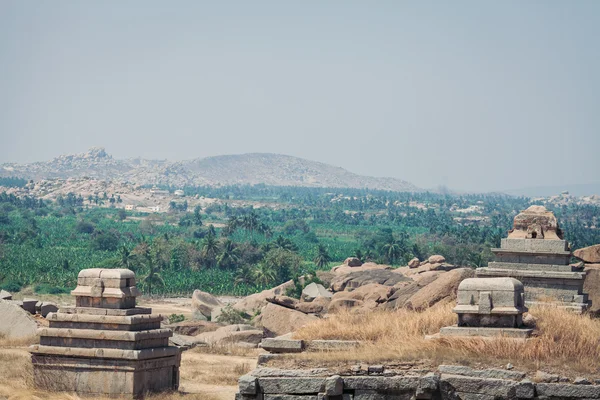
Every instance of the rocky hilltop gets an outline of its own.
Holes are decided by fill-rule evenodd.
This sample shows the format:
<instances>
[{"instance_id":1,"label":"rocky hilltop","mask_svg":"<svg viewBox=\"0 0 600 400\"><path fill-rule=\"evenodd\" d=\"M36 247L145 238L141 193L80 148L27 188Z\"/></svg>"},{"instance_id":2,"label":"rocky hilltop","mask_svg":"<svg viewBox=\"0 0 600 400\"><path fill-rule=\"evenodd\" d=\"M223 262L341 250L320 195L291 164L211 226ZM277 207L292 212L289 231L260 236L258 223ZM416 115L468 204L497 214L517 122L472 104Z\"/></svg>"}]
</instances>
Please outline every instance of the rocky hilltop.
<instances>
[{"instance_id":1,"label":"rocky hilltop","mask_svg":"<svg viewBox=\"0 0 600 400\"><path fill-rule=\"evenodd\" d=\"M398 179L360 176L339 167L285 155L262 153L216 156L176 162L155 160L133 159L117 160L107 153L104 148L92 148L88 152L75 155L62 155L50 161L25 164L8 163L0 165L0 177L15 176L35 180L57 178L63 179L87 177L104 180L112 180L140 185L150 184L155 185L163 184L181 187L187 185L207 185L214 186L240 184L263 184L281 186L332 187L349 188L365 188L396 191L421 191L411 183Z\"/></svg>"}]
</instances>

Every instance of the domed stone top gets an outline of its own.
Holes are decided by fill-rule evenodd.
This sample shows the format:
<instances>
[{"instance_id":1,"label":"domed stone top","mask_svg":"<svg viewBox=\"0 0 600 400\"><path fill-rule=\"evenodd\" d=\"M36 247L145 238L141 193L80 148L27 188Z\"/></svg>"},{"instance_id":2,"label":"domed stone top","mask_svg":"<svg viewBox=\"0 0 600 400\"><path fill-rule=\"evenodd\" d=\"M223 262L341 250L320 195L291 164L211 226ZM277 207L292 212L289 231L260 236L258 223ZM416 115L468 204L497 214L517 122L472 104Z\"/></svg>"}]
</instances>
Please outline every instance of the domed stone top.
<instances>
[{"instance_id":1,"label":"domed stone top","mask_svg":"<svg viewBox=\"0 0 600 400\"><path fill-rule=\"evenodd\" d=\"M125 269L105 269L96 268L81 270L78 277L78 285L71 293L76 299L76 303L78 307L88 307L118 309L134 308L136 303L136 298L140 293L136 286L135 275L131 270Z\"/></svg>"},{"instance_id":2,"label":"domed stone top","mask_svg":"<svg viewBox=\"0 0 600 400\"><path fill-rule=\"evenodd\" d=\"M540 239L559 240L563 238L562 232L558 225L558 222L553 212L548 210L543 206L533 205L528 208L517 215L514 219L513 229L509 233L508 238L513 239Z\"/></svg>"}]
</instances>

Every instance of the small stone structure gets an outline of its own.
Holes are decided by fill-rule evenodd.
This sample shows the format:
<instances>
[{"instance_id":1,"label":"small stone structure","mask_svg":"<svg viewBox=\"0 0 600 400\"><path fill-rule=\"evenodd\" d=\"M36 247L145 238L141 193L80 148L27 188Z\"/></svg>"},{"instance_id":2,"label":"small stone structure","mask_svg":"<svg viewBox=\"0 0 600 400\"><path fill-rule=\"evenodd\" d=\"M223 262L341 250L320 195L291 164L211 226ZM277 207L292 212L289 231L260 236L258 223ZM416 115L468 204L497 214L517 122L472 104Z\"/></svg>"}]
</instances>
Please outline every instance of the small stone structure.
<instances>
[{"instance_id":1,"label":"small stone structure","mask_svg":"<svg viewBox=\"0 0 600 400\"><path fill-rule=\"evenodd\" d=\"M152 315L150 308L136 307L136 297L139 293L133 272L126 269L87 269L79 272L77 288L70 293L76 297L76 307L62 308L57 312L48 314L49 327L38 330L41 344L30 347L34 372L34 382L37 387L49 390L69 391L84 395L105 395L131 398L142 396L147 392L177 389L179 382L180 349L168 345L171 329L160 329L162 315Z\"/></svg>"},{"instance_id":2,"label":"small stone structure","mask_svg":"<svg viewBox=\"0 0 600 400\"><path fill-rule=\"evenodd\" d=\"M503 336L519 338L527 337L532 333L532 329L522 329L522 314L528 310L524 305L524 288L522 283L513 278L469 278L462 281L458 287L457 304L453 311L458 314L458 326L445 327L440 330L441 336Z\"/></svg>"},{"instance_id":3,"label":"small stone structure","mask_svg":"<svg viewBox=\"0 0 600 400\"><path fill-rule=\"evenodd\" d=\"M530 305L541 302L550 302L577 312L582 312L588 307L588 296L582 292L585 276L582 265L570 266L571 253L568 242L563 239L563 234L553 213L542 206L532 206L518 214L514 219L514 227L509 233L508 237L501 240L501 247L492 249L496 257L496 261L488 263L488 267L477 269L476 276L481 278L496 277L510 277L515 278L522 282L525 288L525 302Z\"/></svg>"}]
</instances>

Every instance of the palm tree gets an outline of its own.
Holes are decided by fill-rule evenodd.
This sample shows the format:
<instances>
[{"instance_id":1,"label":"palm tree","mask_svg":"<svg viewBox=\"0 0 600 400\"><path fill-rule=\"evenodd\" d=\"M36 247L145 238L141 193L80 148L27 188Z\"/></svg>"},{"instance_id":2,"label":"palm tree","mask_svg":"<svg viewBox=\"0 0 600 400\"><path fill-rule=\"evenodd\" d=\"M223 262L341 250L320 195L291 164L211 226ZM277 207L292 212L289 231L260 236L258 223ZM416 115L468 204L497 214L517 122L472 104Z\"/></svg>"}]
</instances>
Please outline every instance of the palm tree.
<instances>
[{"instance_id":1,"label":"palm tree","mask_svg":"<svg viewBox=\"0 0 600 400\"><path fill-rule=\"evenodd\" d=\"M219 246L217 241L214 235L213 235L210 230L202 243L201 254L202 257L206 262L209 267L213 267L216 262L216 258L219 250Z\"/></svg>"},{"instance_id":2,"label":"palm tree","mask_svg":"<svg viewBox=\"0 0 600 400\"><path fill-rule=\"evenodd\" d=\"M324 245L319 245L317 250L317 254L314 260L315 265L320 269L327 265L331 260L331 258L327 251L327 250Z\"/></svg>"},{"instance_id":3,"label":"palm tree","mask_svg":"<svg viewBox=\"0 0 600 400\"><path fill-rule=\"evenodd\" d=\"M276 270L266 263L259 263L252 271L252 278L255 284L260 287L267 287L271 285L275 282L277 275Z\"/></svg>"},{"instance_id":4,"label":"palm tree","mask_svg":"<svg viewBox=\"0 0 600 400\"><path fill-rule=\"evenodd\" d=\"M288 238L284 238L283 236L279 235L274 242L272 242L273 247L291 251L295 251L294 252L298 250L297 246Z\"/></svg>"},{"instance_id":5,"label":"palm tree","mask_svg":"<svg viewBox=\"0 0 600 400\"><path fill-rule=\"evenodd\" d=\"M243 267L238 269L235 276L234 285L236 287L240 285L245 286L243 285L248 285L253 286L254 284L254 278L253 280L254 275L252 270L247 266L243 266Z\"/></svg>"},{"instance_id":6,"label":"palm tree","mask_svg":"<svg viewBox=\"0 0 600 400\"><path fill-rule=\"evenodd\" d=\"M118 255L119 257L116 266L127 269L134 270L134 272L138 265L138 260L136 256L127 246L123 245L119 248Z\"/></svg>"},{"instance_id":7,"label":"palm tree","mask_svg":"<svg viewBox=\"0 0 600 400\"><path fill-rule=\"evenodd\" d=\"M224 240L220 247L221 252L217 258L217 266L220 268L227 268L232 266L239 262L239 252L234 242L228 239Z\"/></svg>"},{"instance_id":8,"label":"palm tree","mask_svg":"<svg viewBox=\"0 0 600 400\"><path fill-rule=\"evenodd\" d=\"M142 264L148 271L146 275L142 276L141 282L143 286L147 288L148 294L151 295L153 286L157 286L164 287L165 283L163 278L160 272L161 272L160 264L154 263L153 257L149 257Z\"/></svg>"},{"instance_id":9,"label":"palm tree","mask_svg":"<svg viewBox=\"0 0 600 400\"><path fill-rule=\"evenodd\" d=\"M392 239L387 243L382 246L382 250L384 253L384 255L388 262L393 265L395 261L396 261L402 256L403 250L399 242Z\"/></svg>"}]
</instances>

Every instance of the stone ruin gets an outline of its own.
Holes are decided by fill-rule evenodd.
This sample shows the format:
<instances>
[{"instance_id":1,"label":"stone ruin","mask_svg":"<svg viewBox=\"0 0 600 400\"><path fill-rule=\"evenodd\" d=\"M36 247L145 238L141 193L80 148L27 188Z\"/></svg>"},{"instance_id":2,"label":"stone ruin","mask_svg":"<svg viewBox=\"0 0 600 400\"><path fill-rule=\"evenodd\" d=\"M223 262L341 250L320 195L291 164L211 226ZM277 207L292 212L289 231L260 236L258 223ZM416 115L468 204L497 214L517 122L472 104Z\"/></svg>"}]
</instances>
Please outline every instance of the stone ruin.
<instances>
[{"instance_id":1,"label":"stone ruin","mask_svg":"<svg viewBox=\"0 0 600 400\"><path fill-rule=\"evenodd\" d=\"M542 206L532 206L517 215L514 219L514 227L509 233L507 238L501 239L501 247L493 249L497 261L488 263L488 267L477 269L476 276L481 278L502 277L510 277L515 278L522 282L525 288L525 302L530 305L537 303L546 303L550 302L562 307L581 313L588 307L588 296L582 292L586 272L583 271L583 264L575 265L570 265L571 251L568 242L563 239L563 234L553 213Z\"/></svg>"},{"instance_id":2,"label":"stone ruin","mask_svg":"<svg viewBox=\"0 0 600 400\"><path fill-rule=\"evenodd\" d=\"M169 345L169 339L172 335L171 329L161 329L162 315L153 315L150 308L136 307L136 298L139 294L133 272L126 269L85 269L78 274L77 288L70 293L76 297L76 306L62 309L48 315L49 327L38 330L41 344L30 347L32 358L35 385L41 389L75 392L82 395L104 395L134 398L142 396L146 393L167 390L177 390L179 382L180 349Z\"/></svg>"},{"instance_id":3,"label":"stone ruin","mask_svg":"<svg viewBox=\"0 0 600 400\"><path fill-rule=\"evenodd\" d=\"M517 338L525 338L531 335L532 329L523 329L522 314L528 310L524 304L524 288L522 283L513 278L469 278L462 281L458 287L457 304L453 310L458 316L457 326L445 327L440 330L440 336L503 336Z\"/></svg>"}]
</instances>

